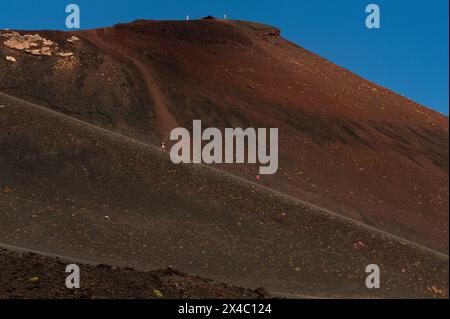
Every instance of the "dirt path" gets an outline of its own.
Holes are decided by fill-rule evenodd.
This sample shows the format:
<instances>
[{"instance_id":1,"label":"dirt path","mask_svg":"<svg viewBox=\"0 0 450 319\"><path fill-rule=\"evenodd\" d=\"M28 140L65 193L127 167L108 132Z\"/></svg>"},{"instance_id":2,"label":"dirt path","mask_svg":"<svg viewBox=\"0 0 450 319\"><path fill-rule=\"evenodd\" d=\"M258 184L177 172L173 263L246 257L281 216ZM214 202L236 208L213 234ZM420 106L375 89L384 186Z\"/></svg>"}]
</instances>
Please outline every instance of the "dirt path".
<instances>
[{"instance_id":1,"label":"dirt path","mask_svg":"<svg viewBox=\"0 0 450 319\"><path fill-rule=\"evenodd\" d=\"M115 47L102 39L101 35L99 35L98 30L81 31L80 35L91 42L97 45L102 49L112 54L132 63L141 74L148 90L148 92L154 100L155 106L156 126L155 131L163 138L169 136L171 130L179 126L176 120L168 108L169 102L162 90L157 80L153 66L149 63L142 63L137 59L133 58L132 53L127 54L120 48Z\"/></svg>"}]
</instances>

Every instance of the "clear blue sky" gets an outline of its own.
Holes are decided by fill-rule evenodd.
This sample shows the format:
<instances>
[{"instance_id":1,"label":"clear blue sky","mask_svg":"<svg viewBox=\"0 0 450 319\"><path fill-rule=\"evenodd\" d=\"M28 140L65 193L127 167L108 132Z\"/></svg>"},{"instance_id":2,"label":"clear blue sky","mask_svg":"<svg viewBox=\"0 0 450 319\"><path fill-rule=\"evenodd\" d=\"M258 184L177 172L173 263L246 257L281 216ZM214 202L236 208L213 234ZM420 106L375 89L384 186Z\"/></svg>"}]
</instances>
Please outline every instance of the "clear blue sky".
<instances>
[{"instance_id":1,"label":"clear blue sky","mask_svg":"<svg viewBox=\"0 0 450 319\"><path fill-rule=\"evenodd\" d=\"M281 28L284 37L368 79L393 90L420 103L447 115L449 111L449 15L449 0L263 0L119 0L11 0L0 2L0 28L21 29L65 29L65 6L73 2L81 7L81 25L83 29L110 25L120 22L126 22L138 19L159 19L182 20L189 14L192 18L198 18L210 14L220 17L225 13L232 19L249 20L270 24ZM365 28L365 6L371 3L377 3L381 9L381 29L377 30Z\"/></svg>"}]
</instances>

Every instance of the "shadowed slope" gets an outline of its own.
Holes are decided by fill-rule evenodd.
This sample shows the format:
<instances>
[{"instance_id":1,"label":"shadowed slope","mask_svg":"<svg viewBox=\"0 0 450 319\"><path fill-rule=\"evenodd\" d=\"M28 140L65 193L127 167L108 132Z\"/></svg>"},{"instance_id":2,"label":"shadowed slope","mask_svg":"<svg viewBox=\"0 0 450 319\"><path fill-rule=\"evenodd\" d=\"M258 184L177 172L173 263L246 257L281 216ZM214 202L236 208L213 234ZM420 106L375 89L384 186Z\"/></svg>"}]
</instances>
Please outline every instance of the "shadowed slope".
<instances>
[{"instance_id":1,"label":"shadowed slope","mask_svg":"<svg viewBox=\"0 0 450 319\"><path fill-rule=\"evenodd\" d=\"M389 238L350 222L344 221L280 195L203 166L176 166L163 154L153 147L8 96L0 94L0 128L0 175L0 209L2 217L0 241L32 248L95 261L112 260L118 265L131 265L141 269L165 268L170 265L180 270L248 287L264 286L273 291L333 297L417 297L447 296L448 258ZM377 263L383 271L383 288L372 292L365 287L365 266ZM443 295L435 295L430 286L437 286Z\"/></svg>"}]
</instances>

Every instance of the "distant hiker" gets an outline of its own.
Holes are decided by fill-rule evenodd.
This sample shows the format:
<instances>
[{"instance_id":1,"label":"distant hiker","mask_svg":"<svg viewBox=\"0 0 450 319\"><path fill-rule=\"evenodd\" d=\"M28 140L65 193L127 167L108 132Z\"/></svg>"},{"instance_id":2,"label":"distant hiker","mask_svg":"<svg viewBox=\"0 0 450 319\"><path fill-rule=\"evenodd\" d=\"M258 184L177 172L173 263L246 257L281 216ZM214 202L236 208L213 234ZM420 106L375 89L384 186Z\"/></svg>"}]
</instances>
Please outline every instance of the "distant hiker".
<instances>
[{"instance_id":1,"label":"distant hiker","mask_svg":"<svg viewBox=\"0 0 450 319\"><path fill-rule=\"evenodd\" d=\"M256 182L259 183L263 180L262 179L260 175L257 175L256 178Z\"/></svg>"},{"instance_id":2,"label":"distant hiker","mask_svg":"<svg viewBox=\"0 0 450 319\"><path fill-rule=\"evenodd\" d=\"M165 152L166 148L165 142L162 142L161 145L161 151Z\"/></svg>"}]
</instances>

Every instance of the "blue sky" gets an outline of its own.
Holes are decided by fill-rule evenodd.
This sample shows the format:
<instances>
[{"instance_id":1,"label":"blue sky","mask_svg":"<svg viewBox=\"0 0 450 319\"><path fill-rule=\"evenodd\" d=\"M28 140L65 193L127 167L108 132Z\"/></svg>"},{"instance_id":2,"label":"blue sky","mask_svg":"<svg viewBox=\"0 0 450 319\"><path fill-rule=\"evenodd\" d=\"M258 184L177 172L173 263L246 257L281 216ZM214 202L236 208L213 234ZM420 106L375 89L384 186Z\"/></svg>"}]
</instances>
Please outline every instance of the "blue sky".
<instances>
[{"instance_id":1,"label":"blue sky","mask_svg":"<svg viewBox=\"0 0 450 319\"><path fill-rule=\"evenodd\" d=\"M284 37L368 79L393 90L426 106L448 115L449 109L449 15L449 0L276 0L202 0L196 1L190 0L94 0L11 0L0 3L0 28L21 29L65 29L65 6L71 3L79 4L81 11L81 28L85 29L140 19L159 19L182 20L188 15L192 18L198 18L210 14L220 17L226 13L231 19L250 20L265 23L279 27ZM381 11L381 29L366 29L365 24L365 7L371 3L379 4Z\"/></svg>"}]
</instances>

